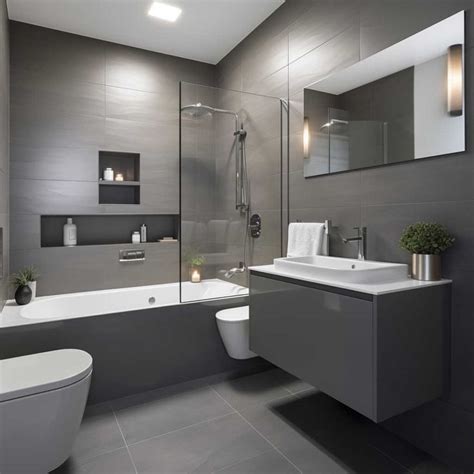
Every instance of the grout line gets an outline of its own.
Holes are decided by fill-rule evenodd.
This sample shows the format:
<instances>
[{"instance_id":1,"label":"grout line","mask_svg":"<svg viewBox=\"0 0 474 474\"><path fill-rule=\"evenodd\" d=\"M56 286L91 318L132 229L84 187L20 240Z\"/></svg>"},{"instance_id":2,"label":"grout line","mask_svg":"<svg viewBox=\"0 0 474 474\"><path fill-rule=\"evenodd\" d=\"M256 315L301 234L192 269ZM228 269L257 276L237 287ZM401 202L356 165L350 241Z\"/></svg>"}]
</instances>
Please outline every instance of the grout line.
<instances>
[{"instance_id":1,"label":"grout line","mask_svg":"<svg viewBox=\"0 0 474 474\"><path fill-rule=\"evenodd\" d=\"M262 452L253 456L234 462L228 465L222 467L212 472L212 474L215 474L222 471L232 467L237 466L242 463L245 462L258 458L258 457L272 452L276 450L272 448L267 451Z\"/></svg>"},{"instance_id":2,"label":"grout line","mask_svg":"<svg viewBox=\"0 0 474 474\"><path fill-rule=\"evenodd\" d=\"M301 474L303 474L301 470L283 453L266 437L254 426L238 411L236 409L236 414L246 423L258 434L277 452L288 462ZM223 397L211 386L210 387L227 405L235 410L235 408ZM290 392L285 388L290 394Z\"/></svg>"},{"instance_id":3,"label":"grout line","mask_svg":"<svg viewBox=\"0 0 474 474\"><path fill-rule=\"evenodd\" d=\"M369 443L368 442L368 446L380 454L394 463L398 465L407 471L407 473L413 474L413 471L409 468L398 461L380 449L373 445Z\"/></svg>"},{"instance_id":4,"label":"grout line","mask_svg":"<svg viewBox=\"0 0 474 474\"><path fill-rule=\"evenodd\" d=\"M115 411L112 410L113 415L121 435L126 448L133 467L135 471L135 474L138 474L138 470L137 469L133 458L131 454L127 443L124 435L117 418Z\"/></svg>"},{"instance_id":5,"label":"grout line","mask_svg":"<svg viewBox=\"0 0 474 474\"><path fill-rule=\"evenodd\" d=\"M212 422L238 413L235 409L232 411L220 416L208 419L189 425L167 432L141 440L128 444L126 443L127 447L132 447L145 442L165 436L172 434L197 426Z\"/></svg>"}]
</instances>

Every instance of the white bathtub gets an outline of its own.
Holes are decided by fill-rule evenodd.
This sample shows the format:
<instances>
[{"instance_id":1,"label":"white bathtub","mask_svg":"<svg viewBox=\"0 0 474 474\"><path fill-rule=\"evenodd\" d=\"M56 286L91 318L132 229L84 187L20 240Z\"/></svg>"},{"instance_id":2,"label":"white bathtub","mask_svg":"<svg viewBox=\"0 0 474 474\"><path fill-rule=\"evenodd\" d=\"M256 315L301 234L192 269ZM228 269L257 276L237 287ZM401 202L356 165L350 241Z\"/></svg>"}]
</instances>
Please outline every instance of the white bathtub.
<instances>
[{"instance_id":1,"label":"white bathtub","mask_svg":"<svg viewBox=\"0 0 474 474\"><path fill-rule=\"evenodd\" d=\"M180 304L180 283L175 283L157 285L67 294L54 296L39 297L26 306L17 306L14 301L9 301L0 315L0 328L55 320L61 320L106 314L125 312ZM183 303L228 297L245 296L249 293L247 288L228 282L216 279L194 283L186 282L182 284L182 297Z\"/></svg>"}]
</instances>

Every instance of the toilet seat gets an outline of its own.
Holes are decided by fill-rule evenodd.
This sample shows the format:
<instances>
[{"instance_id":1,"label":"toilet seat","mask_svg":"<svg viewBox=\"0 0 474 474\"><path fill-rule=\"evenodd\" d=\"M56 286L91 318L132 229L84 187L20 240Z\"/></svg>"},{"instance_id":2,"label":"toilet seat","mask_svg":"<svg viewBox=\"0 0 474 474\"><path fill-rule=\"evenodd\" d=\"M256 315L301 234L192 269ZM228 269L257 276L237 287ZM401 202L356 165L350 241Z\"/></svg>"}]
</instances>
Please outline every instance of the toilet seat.
<instances>
[{"instance_id":1,"label":"toilet seat","mask_svg":"<svg viewBox=\"0 0 474 474\"><path fill-rule=\"evenodd\" d=\"M249 319L249 305L243 306L218 311L216 314L216 318L219 320L231 323L232 322L238 323Z\"/></svg>"},{"instance_id":2,"label":"toilet seat","mask_svg":"<svg viewBox=\"0 0 474 474\"><path fill-rule=\"evenodd\" d=\"M84 351L75 349L63 349L53 351L0 360L0 403L6 401L50 391L71 385L87 377L92 372L92 357Z\"/></svg>"}]
</instances>

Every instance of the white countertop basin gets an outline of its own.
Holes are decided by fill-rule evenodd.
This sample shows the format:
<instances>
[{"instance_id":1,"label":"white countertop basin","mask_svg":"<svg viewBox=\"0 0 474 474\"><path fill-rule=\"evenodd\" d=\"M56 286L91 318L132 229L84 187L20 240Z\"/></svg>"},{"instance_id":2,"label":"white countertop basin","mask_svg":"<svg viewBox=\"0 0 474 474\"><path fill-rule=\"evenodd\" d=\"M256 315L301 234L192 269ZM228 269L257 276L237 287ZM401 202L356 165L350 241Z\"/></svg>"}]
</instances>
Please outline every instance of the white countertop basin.
<instances>
[{"instance_id":1,"label":"white countertop basin","mask_svg":"<svg viewBox=\"0 0 474 474\"><path fill-rule=\"evenodd\" d=\"M304 277L327 281L331 281L343 283L368 284L382 284L409 280L408 265L404 264L390 263L371 261L364 261L352 259L322 256L307 256L303 257L298 257L278 258L274 260L274 266L276 271L281 271L299 277Z\"/></svg>"}]
</instances>

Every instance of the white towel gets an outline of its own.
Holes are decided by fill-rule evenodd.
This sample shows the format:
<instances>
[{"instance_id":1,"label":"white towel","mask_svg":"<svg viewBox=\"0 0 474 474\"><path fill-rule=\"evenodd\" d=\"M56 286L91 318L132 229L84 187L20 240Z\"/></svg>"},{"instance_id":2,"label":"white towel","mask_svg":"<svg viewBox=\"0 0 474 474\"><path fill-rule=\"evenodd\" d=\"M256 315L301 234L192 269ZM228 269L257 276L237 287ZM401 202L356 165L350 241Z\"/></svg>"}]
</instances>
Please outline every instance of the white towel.
<instances>
[{"instance_id":1,"label":"white towel","mask_svg":"<svg viewBox=\"0 0 474 474\"><path fill-rule=\"evenodd\" d=\"M287 257L296 257L318 255L323 255L327 253L327 246L325 243L325 227L323 223L290 223L288 233L288 242Z\"/></svg>"}]
</instances>

